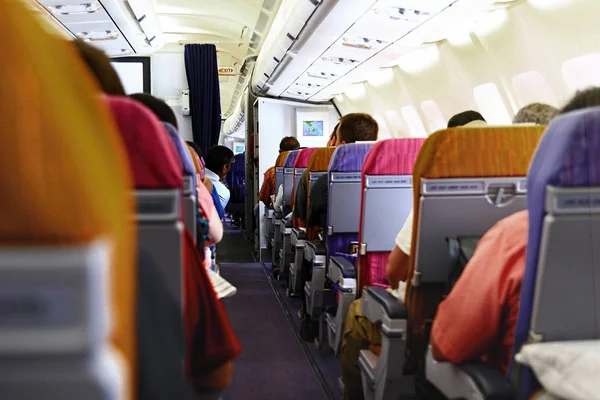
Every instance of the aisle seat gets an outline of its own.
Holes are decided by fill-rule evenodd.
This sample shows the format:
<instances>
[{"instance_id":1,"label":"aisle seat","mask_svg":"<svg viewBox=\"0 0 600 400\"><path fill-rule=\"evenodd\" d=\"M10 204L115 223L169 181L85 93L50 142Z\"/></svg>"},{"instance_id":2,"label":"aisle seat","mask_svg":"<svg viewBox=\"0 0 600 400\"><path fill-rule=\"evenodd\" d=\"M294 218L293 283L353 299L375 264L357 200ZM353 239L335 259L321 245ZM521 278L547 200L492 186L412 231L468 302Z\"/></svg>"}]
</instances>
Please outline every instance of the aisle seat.
<instances>
[{"instance_id":1,"label":"aisle seat","mask_svg":"<svg viewBox=\"0 0 600 400\"><path fill-rule=\"evenodd\" d=\"M293 223L291 219L289 221L283 219L292 211L291 202L291 198L294 185L294 164L300 150L293 150L295 151L290 151L284 163L283 195L282 204L282 219L279 224L279 232L281 243L279 251L279 257L281 266L280 277L286 279L289 274L289 267L292 260L291 234L292 232Z\"/></svg>"},{"instance_id":2,"label":"aisle seat","mask_svg":"<svg viewBox=\"0 0 600 400\"><path fill-rule=\"evenodd\" d=\"M332 256L328 273L329 277L336 285L339 292L338 305L335 315L327 314L326 319L330 339L330 345L339 355L346 315L350 305L358 296L362 287L366 284L378 283L382 285L386 284L385 271L388 256L395 245L395 239L411 209L412 201L412 169L419 150L425 139L389 139L375 143L367 154L361 170L361 200L359 220L357 260L353 262L343 257Z\"/></svg>"},{"instance_id":3,"label":"aisle seat","mask_svg":"<svg viewBox=\"0 0 600 400\"><path fill-rule=\"evenodd\" d=\"M290 238L292 254L288 256L287 253L283 255L283 259L289 258L294 261L290 263L290 271L293 263L296 265L302 262L302 261L306 238L305 221L293 216L293 225ZM294 174L292 191L291 196L291 207L294 208L296 191L302 175L306 170L310 158L317 148L307 148L299 151L299 152L294 163ZM288 272L288 284L287 295L291 297L299 296L301 288L297 288L292 285L290 274Z\"/></svg>"},{"instance_id":4,"label":"aisle seat","mask_svg":"<svg viewBox=\"0 0 600 400\"><path fill-rule=\"evenodd\" d=\"M306 238L304 247L296 245L294 263L290 263L289 278L289 285L295 294L300 294L301 289L306 293L302 276L304 265L304 261L307 254L311 259L317 256L324 262L325 253L323 244L319 244L318 248L315 248L314 243L308 242L317 238L313 227L306 226ZM306 168L307 189L306 192L307 199L306 206L306 214L308 211L308 205L310 201L310 190L318 178L322 175L326 174L330 159L336 149L333 147L326 147L324 148L319 148L312 152ZM305 251L309 252L305 255Z\"/></svg>"},{"instance_id":5,"label":"aisle seat","mask_svg":"<svg viewBox=\"0 0 600 400\"><path fill-rule=\"evenodd\" d=\"M138 205L134 219L138 224L139 245L141 250L147 252L153 259L164 278L167 286L172 294L183 306L183 238L182 207L183 176L175 147L169 138L163 126L153 114L143 106L134 101L124 97L108 96L108 103L112 111L129 155L130 164L135 180L133 193Z\"/></svg>"},{"instance_id":6,"label":"aisle seat","mask_svg":"<svg viewBox=\"0 0 600 400\"><path fill-rule=\"evenodd\" d=\"M275 233L279 228L277 221L284 217L279 212L276 216L274 209L271 207L265 207L266 227L266 237L268 248L272 248L272 261L274 266L279 266L278 257L279 254L275 252L274 245ZM279 154L276 160L275 167L275 196L276 196L278 188L283 182L283 176L284 170L283 165L290 151L284 151Z\"/></svg>"},{"instance_id":7,"label":"aisle seat","mask_svg":"<svg viewBox=\"0 0 600 400\"><path fill-rule=\"evenodd\" d=\"M324 229L324 235L327 258L340 255L351 257L351 250L352 242L356 242L359 223L361 191L360 173L365 158L373 143L356 143L342 145L336 148L330 160L327 173L328 177L328 212L320 217L326 218L321 224ZM328 259L324 263L312 264L311 280L305 284L307 308L308 314L314 318L321 318L319 332L321 341L326 338L328 334L322 312L323 306L335 304L335 292L325 289Z\"/></svg>"},{"instance_id":8,"label":"aisle seat","mask_svg":"<svg viewBox=\"0 0 600 400\"><path fill-rule=\"evenodd\" d=\"M466 236L480 236L499 220L517 211L524 209L527 189L525 178L528 165L545 127L514 126L508 127L455 128L437 132L430 136L424 144L415 163L413 173L414 211L411 253L409 262L411 266L408 272L406 306L390 294L377 288L367 288L362 295L362 312L374 323L384 322L381 358L368 351L361 351L359 363L362 373L365 396L369 398L382 399L409 387L410 376L403 376L403 370L407 337L429 324L446 289L451 267L448 239ZM409 351L416 360L424 360L427 344L418 336L413 336ZM395 301L401 309L396 319L388 313L389 304Z\"/></svg>"},{"instance_id":9,"label":"aisle seat","mask_svg":"<svg viewBox=\"0 0 600 400\"><path fill-rule=\"evenodd\" d=\"M48 34L22 2L0 2L0 73L10 79L0 86L0 125L4 133L0 136L0 189L3 193L0 211L0 398L135 399L137 384L137 356L135 231L127 221L135 207L129 195L131 180L127 159L111 116L101 100L97 85L71 43Z\"/></svg>"},{"instance_id":10,"label":"aisle seat","mask_svg":"<svg viewBox=\"0 0 600 400\"><path fill-rule=\"evenodd\" d=\"M170 137L177 152L178 158L181 164L183 173L183 211L185 227L190 233L196 242L197 240L197 222L198 208L196 188L197 188L197 177L195 165L189 152L187 145L173 125L163 122L163 125Z\"/></svg>"}]
</instances>

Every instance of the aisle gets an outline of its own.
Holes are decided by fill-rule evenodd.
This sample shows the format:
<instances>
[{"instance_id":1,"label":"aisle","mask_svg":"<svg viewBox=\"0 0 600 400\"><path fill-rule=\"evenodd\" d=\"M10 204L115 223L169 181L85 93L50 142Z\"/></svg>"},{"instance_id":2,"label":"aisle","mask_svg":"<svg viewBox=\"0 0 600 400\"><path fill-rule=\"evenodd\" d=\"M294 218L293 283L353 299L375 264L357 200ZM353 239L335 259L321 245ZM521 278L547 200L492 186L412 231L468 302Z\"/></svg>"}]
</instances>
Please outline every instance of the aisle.
<instances>
[{"instance_id":1,"label":"aisle","mask_svg":"<svg viewBox=\"0 0 600 400\"><path fill-rule=\"evenodd\" d=\"M236 296L223 300L234 329L243 347L242 354L235 363L232 384L223 393L222 400L265 400L274 399L296 400L309 399L314 400L326 398L324 393L302 349L297 340L296 335L276 297L262 266L252 261L252 245L245 241L241 233L228 228L223 241L219 244L217 253L222 276L231 282L238 290Z\"/></svg>"}]
</instances>

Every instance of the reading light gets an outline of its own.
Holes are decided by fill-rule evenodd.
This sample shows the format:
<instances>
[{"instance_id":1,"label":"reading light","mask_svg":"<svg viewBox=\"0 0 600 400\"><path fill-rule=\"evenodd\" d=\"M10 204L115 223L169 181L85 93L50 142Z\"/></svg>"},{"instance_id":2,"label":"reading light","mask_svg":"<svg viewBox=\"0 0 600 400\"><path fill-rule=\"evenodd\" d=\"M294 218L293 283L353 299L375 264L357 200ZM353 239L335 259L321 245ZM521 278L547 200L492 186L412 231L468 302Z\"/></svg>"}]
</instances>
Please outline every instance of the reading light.
<instances>
[{"instance_id":1,"label":"reading light","mask_svg":"<svg viewBox=\"0 0 600 400\"><path fill-rule=\"evenodd\" d=\"M351 59L340 57L322 57L322 60L326 62L330 62L335 64L338 65L349 65L351 66L356 64L360 62L359 61Z\"/></svg>"},{"instance_id":2,"label":"reading light","mask_svg":"<svg viewBox=\"0 0 600 400\"><path fill-rule=\"evenodd\" d=\"M85 41L103 41L114 40L118 38L119 32L112 30L103 31L81 32L76 34L76 36Z\"/></svg>"},{"instance_id":3,"label":"reading light","mask_svg":"<svg viewBox=\"0 0 600 400\"><path fill-rule=\"evenodd\" d=\"M314 78L329 80L333 79L337 77L337 75L329 73L322 72L318 73L312 72L307 72L307 75Z\"/></svg>"},{"instance_id":4,"label":"reading light","mask_svg":"<svg viewBox=\"0 0 600 400\"><path fill-rule=\"evenodd\" d=\"M50 5L46 8L52 13L56 15L74 15L83 14L94 13L100 10L100 5L96 2L91 3L85 3L74 5Z\"/></svg>"},{"instance_id":5,"label":"reading light","mask_svg":"<svg viewBox=\"0 0 600 400\"><path fill-rule=\"evenodd\" d=\"M108 56L113 57L120 56L131 55L133 52L129 49L110 49L105 51Z\"/></svg>"},{"instance_id":6,"label":"reading light","mask_svg":"<svg viewBox=\"0 0 600 400\"><path fill-rule=\"evenodd\" d=\"M343 37L342 41L342 45L345 46L355 48L368 50L373 48L373 45L379 46L386 43L385 41L377 39L371 39L363 37L354 37L356 38L348 37Z\"/></svg>"}]
</instances>

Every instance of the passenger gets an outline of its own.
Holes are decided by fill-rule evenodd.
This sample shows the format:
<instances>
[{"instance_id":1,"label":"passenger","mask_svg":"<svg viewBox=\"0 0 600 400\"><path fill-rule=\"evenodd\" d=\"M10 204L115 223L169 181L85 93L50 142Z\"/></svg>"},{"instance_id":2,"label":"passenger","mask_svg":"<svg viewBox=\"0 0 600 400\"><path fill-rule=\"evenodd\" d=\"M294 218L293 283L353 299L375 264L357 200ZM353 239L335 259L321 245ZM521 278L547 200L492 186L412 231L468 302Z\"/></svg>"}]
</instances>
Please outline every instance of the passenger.
<instances>
[{"instance_id":1,"label":"passenger","mask_svg":"<svg viewBox=\"0 0 600 400\"><path fill-rule=\"evenodd\" d=\"M342 376L344 383L344 399L363 399L363 393L358 362L360 351L368 348L376 354L380 354L382 337L381 328L371 323L362 313L360 298L350 304L346 318L340 358L342 363ZM411 211L395 240L395 245L389 256L386 268L386 275L391 288L390 292L400 300L404 302L406 283L409 267L409 259L411 247L413 220L413 212ZM483 126L487 125L480 113L473 111L467 111L453 116L448 123L448 128L464 126Z\"/></svg>"},{"instance_id":2,"label":"passenger","mask_svg":"<svg viewBox=\"0 0 600 400\"><path fill-rule=\"evenodd\" d=\"M129 95L129 97L143 104L148 108L163 122L169 123L179 130L176 116L173 110L167 103L162 100L155 97L149 94L143 93L138 93Z\"/></svg>"},{"instance_id":3,"label":"passenger","mask_svg":"<svg viewBox=\"0 0 600 400\"><path fill-rule=\"evenodd\" d=\"M520 109L516 115L513 120L513 124L525 124L548 125L549 123L559 111L558 109L552 106L546 104L540 103L532 103Z\"/></svg>"},{"instance_id":4,"label":"passenger","mask_svg":"<svg viewBox=\"0 0 600 400\"><path fill-rule=\"evenodd\" d=\"M377 139L378 131L378 125L374 118L370 115L365 113L351 113L342 117L336 127L335 132L335 145L339 145L364 141L372 141ZM304 172L301 176L295 191L295 199L293 212L293 216L301 220L306 220L307 216L307 172ZM319 215L327 210L327 175L322 175L315 183L313 188L316 198L311 197L311 202L314 201L313 210L313 215ZM314 218L312 222L317 222L315 225L320 225Z\"/></svg>"},{"instance_id":5,"label":"passenger","mask_svg":"<svg viewBox=\"0 0 600 400\"><path fill-rule=\"evenodd\" d=\"M268 207L272 206L272 196L275 196L276 192L276 167L273 166L265 171L262 186L259 193L259 201L261 201ZM299 150L300 145L296 137L284 137L280 142L279 149L279 153L287 151Z\"/></svg>"},{"instance_id":6,"label":"passenger","mask_svg":"<svg viewBox=\"0 0 600 400\"><path fill-rule=\"evenodd\" d=\"M339 122L334 128L330 136L326 146L329 147L336 147L337 138L336 133L339 126Z\"/></svg>"},{"instance_id":7,"label":"passenger","mask_svg":"<svg viewBox=\"0 0 600 400\"><path fill-rule=\"evenodd\" d=\"M206 160L206 176L212 183L215 188L219 198L219 202L222 208L225 209L230 197L230 192L229 190L222 181L231 169L231 165L234 161L234 154L232 150L224 146L217 145L209 148Z\"/></svg>"},{"instance_id":8,"label":"passenger","mask_svg":"<svg viewBox=\"0 0 600 400\"><path fill-rule=\"evenodd\" d=\"M506 374L511 358L520 298L520 289L525 268L525 258L528 236L528 212L525 210L514 214L500 221L485 234L480 241L472 258L446 299L439 306L433 324L431 334L432 355L437 360L458 363L474 360L483 360ZM600 106L600 88L592 88L577 93L571 101L561 109L560 114L596 106ZM499 295L490 296L491 292Z\"/></svg>"},{"instance_id":9,"label":"passenger","mask_svg":"<svg viewBox=\"0 0 600 400\"><path fill-rule=\"evenodd\" d=\"M470 127L483 126L487 125L487 123L483 116L478 112L470 110L455 115L449 120L447 126L448 128L461 127Z\"/></svg>"},{"instance_id":10,"label":"passenger","mask_svg":"<svg viewBox=\"0 0 600 400\"><path fill-rule=\"evenodd\" d=\"M110 59L105 55L103 51L79 39L73 41L81 57L96 78L103 92L110 95L114 95L125 96L125 91L117 73L110 63Z\"/></svg>"}]
</instances>

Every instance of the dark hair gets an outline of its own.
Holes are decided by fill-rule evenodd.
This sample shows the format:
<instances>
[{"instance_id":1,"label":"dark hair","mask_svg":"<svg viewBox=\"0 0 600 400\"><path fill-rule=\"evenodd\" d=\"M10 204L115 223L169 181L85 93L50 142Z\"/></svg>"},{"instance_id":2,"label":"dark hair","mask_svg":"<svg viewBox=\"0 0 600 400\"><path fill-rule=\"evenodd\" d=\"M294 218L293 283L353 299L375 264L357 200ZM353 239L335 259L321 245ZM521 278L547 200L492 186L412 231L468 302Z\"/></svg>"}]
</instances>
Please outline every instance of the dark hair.
<instances>
[{"instance_id":1,"label":"dark hair","mask_svg":"<svg viewBox=\"0 0 600 400\"><path fill-rule=\"evenodd\" d=\"M232 162L234 155L233 151L227 147L219 145L216 145L208 149L207 155L205 160L205 164L206 168L217 174L223 169L223 167L228 165Z\"/></svg>"},{"instance_id":2,"label":"dark hair","mask_svg":"<svg viewBox=\"0 0 600 400\"><path fill-rule=\"evenodd\" d=\"M125 91L123 86L117 73L111 64L109 58L105 55L103 51L79 39L78 39L73 42L81 57L97 80L103 92L110 95L116 95L125 96Z\"/></svg>"},{"instance_id":3,"label":"dark hair","mask_svg":"<svg viewBox=\"0 0 600 400\"><path fill-rule=\"evenodd\" d=\"M280 152L296 150L300 147L300 145L298 141L295 137L287 136L289 137L284 137L281 141L279 146Z\"/></svg>"},{"instance_id":4,"label":"dark hair","mask_svg":"<svg viewBox=\"0 0 600 400\"><path fill-rule=\"evenodd\" d=\"M549 123L554 117L558 113L558 109L550 105L541 103L532 103L520 109L513 119L513 124L526 123L531 123L539 125L548 125Z\"/></svg>"},{"instance_id":5,"label":"dark hair","mask_svg":"<svg viewBox=\"0 0 600 400\"><path fill-rule=\"evenodd\" d=\"M462 112L453 116L448 122L447 128L450 128L463 126L471 122L476 121L486 121L480 113L476 111L471 110Z\"/></svg>"},{"instance_id":6,"label":"dark hair","mask_svg":"<svg viewBox=\"0 0 600 400\"><path fill-rule=\"evenodd\" d=\"M164 101L153 96L149 94L143 93L138 93L127 96L145 105L149 109L158 117L160 121L169 123L176 128L178 128L177 120L174 112L170 106Z\"/></svg>"},{"instance_id":7,"label":"dark hair","mask_svg":"<svg viewBox=\"0 0 600 400\"><path fill-rule=\"evenodd\" d=\"M375 119L371 115L364 113L352 113L344 116L340 119L336 131L338 135L339 141L338 145L343 142L348 143L352 143L360 141L373 141L377 139L378 133L378 125Z\"/></svg>"},{"instance_id":8,"label":"dark hair","mask_svg":"<svg viewBox=\"0 0 600 400\"><path fill-rule=\"evenodd\" d=\"M338 128L340 124L339 121L334 128L331 134L330 135L329 139L331 140L332 139L336 136Z\"/></svg>"},{"instance_id":9,"label":"dark hair","mask_svg":"<svg viewBox=\"0 0 600 400\"><path fill-rule=\"evenodd\" d=\"M192 141L186 141L187 144L191 147L192 147L199 157L202 157L202 150L200 146L194 142Z\"/></svg>"},{"instance_id":10,"label":"dark hair","mask_svg":"<svg viewBox=\"0 0 600 400\"><path fill-rule=\"evenodd\" d=\"M559 114L563 114L574 111L600 106L600 87L592 87L582 91L578 91L574 96L559 112Z\"/></svg>"}]
</instances>

